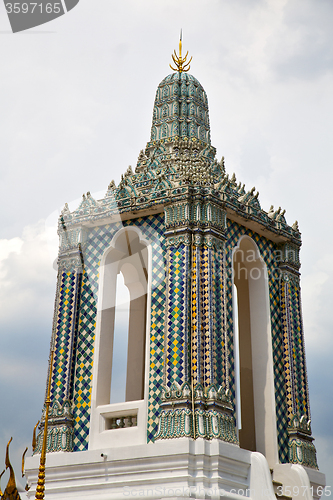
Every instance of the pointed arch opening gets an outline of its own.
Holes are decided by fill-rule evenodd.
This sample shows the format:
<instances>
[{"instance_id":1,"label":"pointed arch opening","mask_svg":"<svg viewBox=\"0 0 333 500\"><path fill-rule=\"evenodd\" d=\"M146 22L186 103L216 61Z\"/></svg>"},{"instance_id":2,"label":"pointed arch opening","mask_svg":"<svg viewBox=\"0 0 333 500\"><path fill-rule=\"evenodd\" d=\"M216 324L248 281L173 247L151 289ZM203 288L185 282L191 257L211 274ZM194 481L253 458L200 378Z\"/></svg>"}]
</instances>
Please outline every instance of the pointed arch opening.
<instances>
[{"instance_id":1,"label":"pointed arch opening","mask_svg":"<svg viewBox=\"0 0 333 500\"><path fill-rule=\"evenodd\" d=\"M278 459L273 362L268 278L266 266L253 239L248 236L242 236L233 252L233 283L235 287L233 295L234 309L237 315L236 328L234 334L238 368L236 375L236 387L238 406L237 410L240 446L251 451L260 451L266 458L270 466L274 466L278 461Z\"/></svg>"},{"instance_id":2,"label":"pointed arch opening","mask_svg":"<svg viewBox=\"0 0 333 500\"><path fill-rule=\"evenodd\" d=\"M112 364L111 380L110 399L110 403L120 403L126 401L126 390L128 347L128 337L130 309L130 294L128 289L125 284L123 273L121 271L117 274L116 283L116 297L115 310L114 333L113 343Z\"/></svg>"}]
</instances>

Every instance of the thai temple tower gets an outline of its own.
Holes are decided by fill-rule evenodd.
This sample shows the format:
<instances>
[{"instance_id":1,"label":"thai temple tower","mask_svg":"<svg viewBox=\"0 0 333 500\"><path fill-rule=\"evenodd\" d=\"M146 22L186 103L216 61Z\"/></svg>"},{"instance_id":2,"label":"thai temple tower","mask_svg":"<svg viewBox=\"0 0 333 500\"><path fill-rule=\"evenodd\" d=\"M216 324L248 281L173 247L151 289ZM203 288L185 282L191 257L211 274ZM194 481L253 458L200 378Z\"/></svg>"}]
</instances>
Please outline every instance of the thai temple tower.
<instances>
[{"instance_id":1,"label":"thai temple tower","mask_svg":"<svg viewBox=\"0 0 333 500\"><path fill-rule=\"evenodd\" d=\"M224 159L217 161L215 148L211 144L207 95L199 81L188 73L187 55L182 58L180 42L180 55L173 54L175 70L158 84L154 106L150 140L140 153L134 172L129 166L118 186L111 182L103 199L95 200L88 191L77 209L71 212L66 204L59 219L59 248L57 285L49 367L51 384L46 447L46 499L118 499L135 496L160 499L169 497L232 498L275 499L275 494L296 499L300 493L308 500L319 497L326 478L319 472L312 435L300 293L300 259L301 236L297 223L289 227L282 209L263 211L255 188L248 190L225 170ZM31 487L27 498L34 498L44 431L45 405L35 451L26 463L26 476ZM120 340L117 330L117 296L121 274L127 288L130 302L126 333ZM115 370L120 342L126 347L127 359L119 375ZM113 402L113 393L121 376L125 387L122 401Z\"/></svg>"}]
</instances>

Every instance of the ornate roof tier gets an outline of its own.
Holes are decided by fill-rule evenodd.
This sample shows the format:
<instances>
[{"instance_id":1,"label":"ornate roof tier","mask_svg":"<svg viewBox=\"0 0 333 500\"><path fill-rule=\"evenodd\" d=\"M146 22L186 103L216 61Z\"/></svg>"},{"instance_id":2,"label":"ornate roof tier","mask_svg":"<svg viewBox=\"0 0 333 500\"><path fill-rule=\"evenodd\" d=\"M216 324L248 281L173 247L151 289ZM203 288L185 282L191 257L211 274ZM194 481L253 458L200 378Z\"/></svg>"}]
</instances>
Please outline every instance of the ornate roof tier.
<instances>
[{"instance_id":1,"label":"ornate roof tier","mask_svg":"<svg viewBox=\"0 0 333 500\"><path fill-rule=\"evenodd\" d=\"M176 68L169 66L176 72L165 77L158 86L155 99L150 140L145 149L140 152L134 173L130 165L122 176L118 187L112 179L105 196L103 200L95 200L88 191L78 208L71 213L66 203L60 218L59 231L61 238L61 249L67 252L80 237L80 225L92 226L104 223L107 218L120 219L141 217L152 213L161 212L171 203L185 203L189 198L211 199L214 203L222 205L228 217L279 243L289 240L298 246L301 246L301 236L296 222L292 227L287 224L283 211L270 208L269 213L262 209L259 200L259 194L254 187L249 191L245 191L245 184L237 183L235 173L229 178L224 165L224 158L218 162L216 158L216 150L211 144L207 94L199 81L188 72L192 58L187 62L188 53L182 58L182 42L180 38L178 56L175 51L172 58ZM179 217L172 225L181 227L186 221ZM166 215L166 228L170 225ZM202 228L207 223L201 220Z\"/></svg>"},{"instance_id":2,"label":"ornate roof tier","mask_svg":"<svg viewBox=\"0 0 333 500\"><path fill-rule=\"evenodd\" d=\"M177 72L164 78L157 88L153 113L153 118L151 132L151 141L178 137L191 139L195 138L210 146L210 130L208 108L208 101L206 93L199 81L191 75L185 72Z\"/></svg>"}]
</instances>

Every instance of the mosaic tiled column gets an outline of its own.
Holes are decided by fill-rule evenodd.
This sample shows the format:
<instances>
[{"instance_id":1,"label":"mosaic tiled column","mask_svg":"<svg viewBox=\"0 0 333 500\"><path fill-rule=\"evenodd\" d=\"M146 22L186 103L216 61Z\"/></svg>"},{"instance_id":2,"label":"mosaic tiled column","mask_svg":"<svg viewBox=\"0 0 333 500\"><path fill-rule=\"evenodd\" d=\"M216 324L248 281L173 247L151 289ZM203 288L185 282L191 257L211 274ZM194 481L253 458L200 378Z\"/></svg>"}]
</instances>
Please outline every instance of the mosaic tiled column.
<instances>
[{"instance_id":1,"label":"mosaic tiled column","mask_svg":"<svg viewBox=\"0 0 333 500\"><path fill-rule=\"evenodd\" d=\"M165 335L165 390L162 399L159 428L156 438L161 439L186 436L195 438L200 437L207 439L217 438L230 442L237 442L232 404L226 385L225 325L224 284L224 242L223 227L217 227L212 224L212 214L218 210L216 206L207 210L207 198L196 194L192 199L183 204L183 211L172 207L166 217L166 236L168 249L167 266L167 305ZM188 214L190 219L172 224L172 216L183 213Z\"/></svg>"},{"instance_id":2,"label":"mosaic tiled column","mask_svg":"<svg viewBox=\"0 0 333 500\"><path fill-rule=\"evenodd\" d=\"M59 265L52 338L51 347L54 351L54 357L51 369L52 374L51 383L51 406L49 416L49 422L47 444L47 452L58 451L73 451L73 414L72 410L73 384L78 316L78 307L82 273L80 246L68 253L59 256ZM35 453L41 453L43 435L45 408L44 406Z\"/></svg>"},{"instance_id":3,"label":"mosaic tiled column","mask_svg":"<svg viewBox=\"0 0 333 500\"><path fill-rule=\"evenodd\" d=\"M226 277L226 271L225 242L221 240L215 240L214 249L209 249L209 258L211 273L212 298L210 302L210 309L209 314L213 321L212 343L211 347L212 369L212 375L214 382L228 390L229 386L229 360L228 349L227 326L227 316Z\"/></svg>"},{"instance_id":4,"label":"mosaic tiled column","mask_svg":"<svg viewBox=\"0 0 333 500\"><path fill-rule=\"evenodd\" d=\"M202 318L201 283L201 247L191 246L192 260L192 265L191 296L190 313L192 346L190 356L192 360L191 367L192 376L193 376L194 385L198 384L202 382L202 367L203 361L202 357L203 355L202 344L203 330Z\"/></svg>"},{"instance_id":5,"label":"mosaic tiled column","mask_svg":"<svg viewBox=\"0 0 333 500\"><path fill-rule=\"evenodd\" d=\"M188 308L189 274L188 270L189 260L189 246L181 243L178 247L170 246L167 250L167 288L166 307L167 311L166 315L165 336L165 384L168 386L175 382L179 385L181 385L188 380Z\"/></svg>"},{"instance_id":6,"label":"mosaic tiled column","mask_svg":"<svg viewBox=\"0 0 333 500\"><path fill-rule=\"evenodd\" d=\"M206 244L193 247L192 298L192 335L194 347L193 351L194 365L193 370L195 383L201 383L205 388L214 383L228 388L228 367L226 347L225 286L225 273L224 242L215 238L212 246Z\"/></svg>"},{"instance_id":7,"label":"mosaic tiled column","mask_svg":"<svg viewBox=\"0 0 333 500\"><path fill-rule=\"evenodd\" d=\"M281 308L283 332L284 367L287 399L289 446L289 462L299 464L317 469L316 451L311 433L309 398L304 346L304 338L301 308L299 268L298 249L286 244L283 249L283 261L280 266L281 273L280 283Z\"/></svg>"}]
</instances>

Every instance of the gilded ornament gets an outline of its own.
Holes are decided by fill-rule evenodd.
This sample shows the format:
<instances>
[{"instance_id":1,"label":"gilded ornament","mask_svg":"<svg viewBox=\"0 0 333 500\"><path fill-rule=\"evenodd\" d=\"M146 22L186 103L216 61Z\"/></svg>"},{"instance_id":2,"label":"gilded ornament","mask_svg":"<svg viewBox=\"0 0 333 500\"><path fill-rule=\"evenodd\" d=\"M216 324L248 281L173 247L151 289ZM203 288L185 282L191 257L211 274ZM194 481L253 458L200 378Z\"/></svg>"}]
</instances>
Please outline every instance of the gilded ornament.
<instances>
[{"instance_id":1,"label":"gilded ornament","mask_svg":"<svg viewBox=\"0 0 333 500\"><path fill-rule=\"evenodd\" d=\"M190 68L190 63L192 60L192 55L188 62L186 62L188 54L188 50L184 58L182 56L182 29L180 34L179 49L179 55L176 54L176 50L172 56L173 62L175 63L176 67L176 68L172 67L170 63L170 67L173 71L177 71L180 73L184 72L188 72Z\"/></svg>"},{"instance_id":2,"label":"gilded ornament","mask_svg":"<svg viewBox=\"0 0 333 500\"><path fill-rule=\"evenodd\" d=\"M0 475L0 481L2 477L5 472L5 471L4 469ZM3 492L2 494L1 488L1 484L0 487L0 498L2 498Z\"/></svg>"},{"instance_id":3,"label":"gilded ornament","mask_svg":"<svg viewBox=\"0 0 333 500\"><path fill-rule=\"evenodd\" d=\"M40 460L40 464L37 484L35 500L41 500L44 498L45 482L45 474L46 452L47 442L48 420L49 409L51 402L50 396L51 394L51 383L52 373L54 354L54 347L51 352L50 366L49 369L48 384L47 395L45 403L46 407L45 414L44 429L43 438L43 442Z\"/></svg>"},{"instance_id":4,"label":"gilded ornament","mask_svg":"<svg viewBox=\"0 0 333 500\"><path fill-rule=\"evenodd\" d=\"M36 446L36 431L38 426L40 422L39 420L35 426L34 427L33 434L32 445L32 449L34 453Z\"/></svg>"},{"instance_id":5,"label":"gilded ornament","mask_svg":"<svg viewBox=\"0 0 333 500\"><path fill-rule=\"evenodd\" d=\"M8 469L9 467L10 475L6 488L2 496L2 500L20 500L20 498L16 485L15 476L13 468L10 462L9 455L9 446L12 440L12 438L10 438L6 448L6 456L5 461L6 469Z\"/></svg>"}]
</instances>

